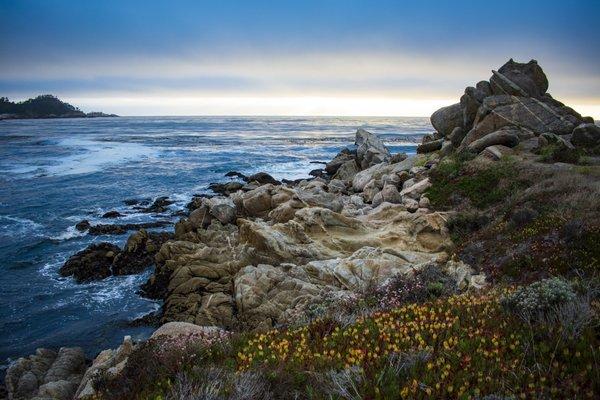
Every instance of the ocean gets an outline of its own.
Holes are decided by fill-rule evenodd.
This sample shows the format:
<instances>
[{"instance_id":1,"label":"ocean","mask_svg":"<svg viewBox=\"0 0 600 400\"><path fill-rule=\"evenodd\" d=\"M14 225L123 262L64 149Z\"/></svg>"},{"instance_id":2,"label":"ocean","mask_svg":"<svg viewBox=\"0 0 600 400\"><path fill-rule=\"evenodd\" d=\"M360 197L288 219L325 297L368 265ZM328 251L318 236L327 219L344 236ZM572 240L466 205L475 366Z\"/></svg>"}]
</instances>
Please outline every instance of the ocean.
<instances>
[{"instance_id":1,"label":"ocean","mask_svg":"<svg viewBox=\"0 0 600 400\"><path fill-rule=\"evenodd\" d=\"M329 160L342 148L353 143L356 128L362 127L381 136L392 152L414 153L418 139L433 130L427 118L246 117L121 117L116 118L24 120L0 121L0 364L6 366L11 359L33 353L39 347L82 346L90 358L101 350L118 346L126 334L138 339L145 338L152 330L146 327L130 327L130 321L159 308L160 304L140 297L136 291L152 272L152 268L139 275L115 277L88 284L77 284L70 278L59 277L58 270L69 256L95 242L108 241L122 246L129 235L91 236L76 230L73 225L85 218L92 223L127 223L180 218L172 214L184 207L195 193L207 193L208 183L227 181L223 174L233 170L247 174L264 171L279 179L307 178L309 171L323 166L311 162ZM140 213L123 203L127 199L153 199L160 196L168 196L176 202L162 215ZM125 215L115 220L101 219L103 213L115 209Z\"/></svg>"}]
</instances>

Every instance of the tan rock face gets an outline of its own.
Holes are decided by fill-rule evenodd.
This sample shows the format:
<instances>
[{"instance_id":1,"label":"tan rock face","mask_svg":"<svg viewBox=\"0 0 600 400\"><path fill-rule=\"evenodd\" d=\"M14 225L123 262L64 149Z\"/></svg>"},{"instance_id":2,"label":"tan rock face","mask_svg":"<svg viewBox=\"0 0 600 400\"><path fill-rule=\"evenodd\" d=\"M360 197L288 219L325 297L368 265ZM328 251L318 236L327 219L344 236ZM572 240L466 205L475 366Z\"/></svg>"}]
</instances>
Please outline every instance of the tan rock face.
<instances>
[{"instance_id":1,"label":"tan rock face","mask_svg":"<svg viewBox=\"0 0 600 400\"><path fill-rule=\"evenodd\" d=\"M165 279L163 321L184 321L202 325L212 325L230 328L239 321L249 327L267 326L280 320L288 308L298 308L315 301L323 291L351 290L368 282L379 282L393 274L411 270L412 266L433 260L445 249L449 242L443 215L438 213L422 214L410 214L402 205L386 203L364 215L349 217L324 207L312 207L301 201L302 208L293 208L290 200L271 211L272 221L237 219L239 231L218 225L188 233L195 242L176 241L165 244L157 256L158 265L155 281L162 275ZM322 190L320 183L300 190L318 192ZM285 218L281 216L284 207L294 209ZM287 222L277 222L278 217Z\"/></svg>"},{"instance_id":2,"label":"tan rock face","mask_svg":"<svg viewBox=\"0 0 600 400\"><path fill-rule=\"evenodd\" d=\"M82 348L69 348L63 347L57 352L45 349L38 349L35 354L26 358L21 358L9 367L6 374L5 381L9 399L45 399L72 400L85 371L85 357Z\"/></svg>"}]
</instances>

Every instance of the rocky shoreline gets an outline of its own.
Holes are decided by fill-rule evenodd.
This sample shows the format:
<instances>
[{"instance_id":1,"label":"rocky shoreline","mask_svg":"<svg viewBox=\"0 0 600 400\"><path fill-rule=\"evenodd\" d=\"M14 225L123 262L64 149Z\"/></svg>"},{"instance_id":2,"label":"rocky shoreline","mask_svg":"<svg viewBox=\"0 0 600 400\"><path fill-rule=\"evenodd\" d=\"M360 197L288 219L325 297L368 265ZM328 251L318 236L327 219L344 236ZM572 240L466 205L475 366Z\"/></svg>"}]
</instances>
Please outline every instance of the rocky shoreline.
<instances>
[{"instance_id":1,"label":"rocky shoreline","mask_svg":"<svg viewBox=\"0 0 600 400\"><path fill-rule=\"evenodd\" d=\"M196 196L187 206L189 212L174 225L174 234L150 232L145 229L157 226L80 225L81 230L122 233L131 229L140 229L129 237L124 249L106 243L94 244L71 257L60 270L60 274L84 282L114 275L134 274L154 265L154 274L140 289L143 296L164 301L156 319L162 327L152 336L174 338L184 335L227 335L231 332L260 332L309 321L312 307L381 287L398 275L409 278L434 267L460 291L481 290L495 280L482 257L457 249L456 237L449 224L470 201L460 197L451 207L440 207L435 186L441 172L452 158L468 155L474 164L493 169L509 156L521 165L540 164L539 157L546 157L552 168L569 169L571 159L585 153L588 165L598 162L597 150L600 145L600 129L590 117L585 117L549 96L547 78L535 60L524 64L510 60L487 80L467 88L459 103L437 110L430 119L436 132L423 138L416 155L392 154L377 136L363 129L357 129L354 146L342 149L334 159L310 173L310 179L279 182L265 172L249 176L233 171L227 174L228 182L210 184L215 195ZM92 363L86 362L82 349L65 347L56 352L40 348L35 355L17 360L7 371L6 384L9 399L90 399L96 392L92 381L100 375L119 376L137 345L127 337L119 349L102 351ZM169 199L162 198L146 209L150 212L164 211Z\"/></svg>"}]
</instances>

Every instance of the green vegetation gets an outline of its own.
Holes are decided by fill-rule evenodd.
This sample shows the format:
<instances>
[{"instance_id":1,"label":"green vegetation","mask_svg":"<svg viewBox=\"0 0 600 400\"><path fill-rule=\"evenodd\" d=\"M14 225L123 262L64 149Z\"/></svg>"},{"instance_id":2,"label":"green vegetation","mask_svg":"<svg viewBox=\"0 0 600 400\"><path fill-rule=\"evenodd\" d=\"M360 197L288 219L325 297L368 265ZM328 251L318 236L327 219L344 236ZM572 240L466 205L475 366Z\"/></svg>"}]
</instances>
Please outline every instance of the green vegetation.
<instances>
[{"instance_id":1,"label":"green vegetation","mask_svg":"<svg viewBox=\"0 0 600 400\"><path fill-rule=\"evenodd\" d=\"M352 324L342 324L329 315L302 327L277 329L262 333L239 335L227 343L205 347L191 346L183 352L169 352L170 360L162 360L155 355L157 343L146 345L137 362L135 357L126 367L125 375L131 377L131 385L114 385L128 394L111 392L111 384L102 386L106 398L176 399L200 394L209 398L241 399L251 392L254 398L353 399L424 399L428 398L473 399L491 395L522 399L557 398L594 398L600 389L598 349L600 342L594 328L597 323L597 300L589 296L575 297L567 282L553 281L512 292L490 291L486 293L454 295L422 303L410 303L358 317ZM521 300L535 309L537 301L543 302L544 318L528 320L502 305L506 298ZM551 303L573 306L569 308L545 307ZM149 359L161 361L148 364Z\"/></svg>"},{"instance_id":2,"label":"green vegetation","mask_svg":"<svg viewBox=\"0 0 600 400\"><path fill-rule=\"evenodd\" d=\"M455 203L457 198L468 199L471 204L481 209L500 202L516 190L516 184L513 180L515 173L513 162L507 159L491 165L483 166L478 169L471 169L471 163L467 162L472 158L470 154L454 156L440 163L436 169L431 171L430 178L432 185L427 191L427 196L434 207L443 208L449 207Z\"/></svg>"}]
</instances>

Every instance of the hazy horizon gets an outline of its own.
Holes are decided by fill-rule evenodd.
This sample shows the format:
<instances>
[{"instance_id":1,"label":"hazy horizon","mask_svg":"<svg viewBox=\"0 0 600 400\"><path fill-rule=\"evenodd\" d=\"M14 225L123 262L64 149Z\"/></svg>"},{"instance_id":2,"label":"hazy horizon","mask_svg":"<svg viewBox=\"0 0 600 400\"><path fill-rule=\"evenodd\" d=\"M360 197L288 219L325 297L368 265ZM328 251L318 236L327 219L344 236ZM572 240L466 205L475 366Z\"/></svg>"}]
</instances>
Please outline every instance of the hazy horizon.
<instances>
[{"instance_id":1,"label":"hazy horizon","mask_svg":"<svg viewBox=\"0 0 600 400\"><path fill-rule=\"evenodd\" d=\"M525 62L536 58L550 79L550 94L583 114L600 118L600 54L587 44L600 40L600 31L590 18L600 12L600 4L593 1L562 2L506 1L500 14L494 5L465 0L453 2L425 1L410 5L394 1L371 2L338 0L276 3L223 1L213 5L181 0L173 8L168 1L144 2L90 1L86 2L25 0L18 2L0 1L0 94L17 101L48 92L86 111L100 111L127 116L251 115L308 116L428 116L438 108L458 101L465 87L486 79L509 58Z\"/></svg>"}]
</instances>

